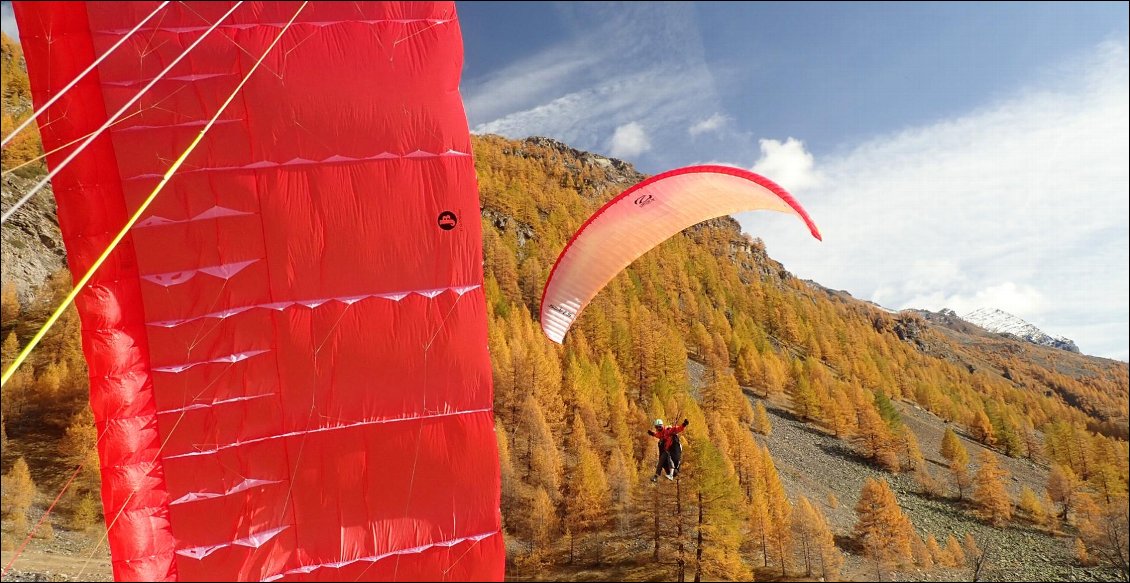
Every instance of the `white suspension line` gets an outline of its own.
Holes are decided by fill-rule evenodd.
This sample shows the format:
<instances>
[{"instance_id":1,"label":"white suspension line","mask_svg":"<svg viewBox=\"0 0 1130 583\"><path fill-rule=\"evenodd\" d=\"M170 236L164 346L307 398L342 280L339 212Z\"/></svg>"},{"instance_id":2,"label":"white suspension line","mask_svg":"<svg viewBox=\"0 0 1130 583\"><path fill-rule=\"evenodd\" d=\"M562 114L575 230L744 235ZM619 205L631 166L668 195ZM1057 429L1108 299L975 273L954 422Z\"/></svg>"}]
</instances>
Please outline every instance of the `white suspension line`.
<instances>
[{"instance_id":1,"label":"white suspension line","mask_svg":"<svg viewBox=\"0 0 1130 583\"><path fill-rule=\"evenodd\" d=\"M0 219L0 223L6 222L10 217L39 191L44 187L64 168L107 129L147 92L194 49L242 4L243 0L236 3L198 38L113 115L60 163L53 168L48 174L5 212Z\"/></svg>"},{"instance_id":2,"label":"white suspension line","mask_svg":"<svg viewBox=\"0 0 1130 583\"><path fill-rule=\"evenodd\" d=\"M166 6L170 4L170 0L161 3L158 7L135 26L70 82L25 120L0 142L0 147L6 146L15 136L54 104L60 98L111 54L129 39L140 28Z\"/></svg>"}]
</instances>

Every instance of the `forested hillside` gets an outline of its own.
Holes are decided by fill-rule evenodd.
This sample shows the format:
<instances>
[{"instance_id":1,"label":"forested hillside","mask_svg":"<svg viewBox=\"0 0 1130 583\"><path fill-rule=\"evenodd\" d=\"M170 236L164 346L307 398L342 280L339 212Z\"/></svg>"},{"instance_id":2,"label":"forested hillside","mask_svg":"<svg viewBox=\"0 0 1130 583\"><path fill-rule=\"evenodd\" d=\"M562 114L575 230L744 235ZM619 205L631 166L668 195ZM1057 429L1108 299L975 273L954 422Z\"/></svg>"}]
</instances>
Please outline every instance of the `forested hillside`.
<instances>
[{"instance_id":1,"label":"forested hillside","mask_svg":"<svg viewBox=\"0 0 1130 583\"><path fill-rule=\"evenodd\" d=\"M563 243L594 209L640 177L627 167L541 138L518 142L488 136L477 140L476 152L483 203L486 280L492 320L491 343L504 480L504 510L515 564L632 564L643 577L745 578L756 568L775 568L781 576L810 574L815 564L836 566L841 549L876 561L877 572L959 562L941 555L928 559L901 547L936 534L915 532L910 522L885 534L870 522L872 513L894 513L899 506L865 501L890 495L883 476L910 475L921 495L939 499L956 498L954 508L1000 528L1016 521L1049 532L1075 528L1051 520L1056 516L1080 527L1080 544L1112 551L1113 562L1125 565L1125 543L1096 533L1126 521L1127 441L1127 365L1003 341L981 350L943 332L915 312L893 314L796 278L767 256L764 242L741 233L736 222L726 217L686 231L640 259L596 297L560 349L542 337L534 317L545 277ZM783 490L770 452L753 432L770 433L763 405L781 403L783 412L817 432L831 436L883 475L864 488L859 523L851 532L807 532L827 505ZM677 486L649 484L656 452L645 430L653 419L690 420L688 468ZM898 401L921 408L983 446L973 459L951 430L941 453L945 464L926 464L917 436L903 422ZM1046 497L1042 483L1009 497L1006 474L995 466L1000 455L1032 459L1054 468ZM807 467L816 482L823 460L812 459ZM904 524L887 516L874 524ZM1069 480L1069 496L1057 483ZM830 543L852 536L852 544Z\"/></svg>"},{"instance_id":2,"label":"forested hillside","mask_svg":"<svg viewBox=\"0 0 1130 583\"><path fill-rule=\"evenodd\" d=\"M729 580L773 577L920 578L1063 578L1079 569L1099 578L1126 577L1127 468L1127 364L1028 345L946 321L946 314L892 313L792 276L731 218L721 218L690 229L646 255L608 285L559 347L542 336L536 318L542 286L559 251L581 222L607 200L643 177L628 165L537 137L519 142L486 135L475 139L484 231L485 275L510 575L517 579L684 579ZM80 562L98 551L100 521L93 445L98 436L86 404L87 381L74 312L66 316L3 393L5 550L18 544L77 467L82 466L51 518L34 533L37 549L62 539ZM23 300L7 285L3 297L3 364L8 363L66 291L70 277L62 271L47 281L30 282L39 294ZM674 424L686 419L684 468L678 480L651 482L657 451L646 431L657 417Z\"/></svg>"}]
</instances>

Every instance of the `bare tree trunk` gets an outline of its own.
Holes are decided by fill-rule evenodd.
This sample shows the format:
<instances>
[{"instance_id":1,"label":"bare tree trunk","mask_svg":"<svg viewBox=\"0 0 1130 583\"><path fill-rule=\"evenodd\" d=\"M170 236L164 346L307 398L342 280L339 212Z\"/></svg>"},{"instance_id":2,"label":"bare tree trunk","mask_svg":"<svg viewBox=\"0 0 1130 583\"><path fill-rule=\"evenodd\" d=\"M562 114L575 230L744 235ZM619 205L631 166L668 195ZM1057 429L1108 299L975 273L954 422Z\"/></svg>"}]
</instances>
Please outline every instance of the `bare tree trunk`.
<instances>
[{"instance_id":1,"label":"bare tree trunk","mask_svg":"<svg viewBox=\"0 0 1130 583\"><path fill-rule=\"evenodd\" d=\"M677 576L677 582L682 583L685 581L685 544L683 536L683 525L681 517L681 479L676 479L676 511L675 509L678 543Z\"/></svg>"},{"instance_id":2,"label":"bare tree trunk","mask_svg":"<svg viewBox=\"0 0 1130 583\"><path fill-rule=\"evenodd\" d=\"M696 560L696 570L694 580L695 583L700 583L702 574L703 535L704 515L704 510L703 497L700 491L697 496L698 504L698 522L697 537Z\"/></svg>"},{"instance_id":3,"label":"bare tree trunk","mask_svg":"<svg viewBox=\"0 0 1130 583\"><path fill-rule=\"evenodd\" d=\"M787 570L787 562L785 554L784 541L784 536L782 533L778 532L777 542L781 564L781 574L783 578L787 576L786 568Z\"/></svg>"},{"instance_id":4,"label":"bare tree trunk","mask_svg":"<svg viewBox=\"0 0 1130 583\"><path fill-rule=\"evenodd\" d=\"M987 564L989 552L987 548L973 559L973 571L971 581L975 583L981 580L982 573Z\"/></svg>"},{"instance_id":5,"label":"bare tree trunk","mask_svg":"<svg viewBox=\"0 0 1130 583\"><path fill-rule=\"evenodd\" d=\"M654 500L653 510L654 530L654 539L653 562L659 562L660 533L659 512L659 489L658 484L653 486Z\"/></svg>"},{"instance_id":6,"label":"bare tree trunk","mask_svg":"<svg viewBox=\"0 0 1130 583\"><path fill-rule=\"evenodd\" d=\"M812 563L810 553L810 545L806 536L801 542L802 549L805 563L806 572L806 576L812 577Z\"/></svg>"},{"instance_id":7,"label":"bare tree trunk","mask_svg":"<svg viewBox=\"0 0 1130 583\"><path fill-rule=\"evenodd\" d=\"M526 471L525 478L528 482L530 476L532 472L532 434L527 435L527 445L525 457L526 457Z\"/></svg>"},{"instance_id":8,"label":"bare tree trunk","mask_svg":"<svg viewBox=\"0 0 1130 583\"><path fill-rule=\"evenodd\" d=\"M767 517L762 517L760 524L761 543L763 554L763 566L768 567L768 552L767 529L766 520L767 522Z\"/></svg>"}]
</instances>

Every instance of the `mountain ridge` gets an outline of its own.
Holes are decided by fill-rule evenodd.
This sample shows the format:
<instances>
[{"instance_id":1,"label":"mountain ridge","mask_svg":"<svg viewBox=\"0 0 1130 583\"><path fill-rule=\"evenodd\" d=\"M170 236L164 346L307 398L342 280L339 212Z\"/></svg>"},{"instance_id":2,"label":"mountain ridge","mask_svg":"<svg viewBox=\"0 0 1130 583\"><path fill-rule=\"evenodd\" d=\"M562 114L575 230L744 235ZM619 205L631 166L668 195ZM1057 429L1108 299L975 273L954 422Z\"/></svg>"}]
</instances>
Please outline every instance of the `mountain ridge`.
<instances>
[{"instance_id":1,"label":"mountain ridge","mask_svg":"<svg viewBox=\"0 0 1130 583\"><path fill-rule=\"evenodd\" d=\"M1061 336L1052 336L1046 333L1036 326L1012 314L996 308L980 308L960 316L964 320L992 332L1010 335L1033 344L1052 347L1076 353L1082 353L1074 341Z\"/></svg>"}]
</instances>

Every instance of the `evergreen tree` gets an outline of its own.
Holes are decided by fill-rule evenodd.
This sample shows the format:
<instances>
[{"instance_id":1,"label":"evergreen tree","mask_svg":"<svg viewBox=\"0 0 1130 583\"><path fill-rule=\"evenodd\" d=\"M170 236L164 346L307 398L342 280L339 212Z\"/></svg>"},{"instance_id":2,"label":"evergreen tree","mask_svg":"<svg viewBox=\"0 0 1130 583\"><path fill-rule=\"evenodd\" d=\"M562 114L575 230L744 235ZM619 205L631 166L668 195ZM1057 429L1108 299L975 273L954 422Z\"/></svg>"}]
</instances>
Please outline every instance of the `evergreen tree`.
<instances>
[{"instance_id":1,"label":"evergreen tree","mask_svg":"<svg viewBox=\"0 0 1130 583\"><path fill-rule=\"evenodd\" d=\"M947 564L951 567L960 567L964 565L966 561L966 557L965 552L958 540L953 534L950 534L947 539L946 551L950 558L950 562Z\"/></svg>"},{"instance_id":2,"label":"evergreen tree","mask_svg":"<svg viewBox=\"0 0 1130 583\"><path fill-rule=\"evenodd\" d=\"M533 395L528 395L523 406L521 419L525 449L523 457L525 461L524 478L527 483L536 486L541 486L552 499L560 499L561 493L560 487L563 470L562 463L555 439L537 401Z\"/></svg>"},{"instance_id":3,"label":"evergreen tree","mask_svg":"<svg viewBox=\"0 0 1130 583\"><path fill-rule=\"evenodd\" d=\"M902 426L898 431L899 443L900 468L904 471L913 471L926 470L926 466L924 458L919 446L918 440L914 433L906 426Z\"/></svg>"},{"instance_id":4,"label":"evergreen tree","mask_svg":"<svg viewBox=\"0 0 1130 583\"><path fill-rule=\"evenodd\" d=\"M897 432L903 427L901 417L894 405L886 394L877 390L874 394L874 404L881 418L885 421L892 432Z\"/></svg>"},{"instance_id":5,"label":"evergreen tree","mask_svg":"<svg viewBox=\"0 0 1130 583\"><path fill-rule=\"evenodd\" d=\"M977 514L981 519L989 522L996 526L1004 525L1011 519L1012 511L1012 504L1004 483L1010 474L999 466L994 454L986 449L979 454L979 468L974 479L973 500L977 510Z\"/></svg>"},{"instance_id":6,"label":"evergreen tree","mask_svg":"<svg viewBox=\"0 0 1130 583\"><path fill-rule=\"evenodd\" d=\"M762 481L768 517L767 541L768 547L766 553L780 568L783 577L787 574L791 533L790 528L790 519L792 508L782 485L773 460L767 448L763 446L761 450L760 469L759 474Z\"/></svg>"},{"instance_id":7,"label":"evergreen tree","mask_svg":"<svg viewBox=\"0 0 1130 583\"><path fill-rule=\"evenodd\" d=\"M944 566L949 564L951 559L946 551L942 549L933 534L929 534L925 540L925 544L935 564Z\"/></svg>"},{"instance_id":8,"label":"evergreen tree","mask_svg":"<svg viewBox=\"0 0 1130 583\"><path fill-rule=\"evenodd\" d=\"M994 407L988 414L994 437L997 446L1001 448L1007 456L1013 457L1019 454L1022 450L1022 443L1021 436L1016 427L1016 425L1006 412L1002 411L1000 407Z\"/></svg>"},{"instance_id":9,"label":"evergreen tree","mask_svg":"<svg viewBox=\"0 0 1130 583\"><path fill-rule=\"evenodd\" d=\"M11 469L5 478L2 490L4 514L10 517L12 524L12 529L16 536L22 536L28 531L28 514L36 495L36 486L32 478L27 464L23 457L19 457L14 463Z\"/></svg>"},{"instance_id":10,"label":"evergreen tree","mask_svg":"<svg viewBox=\"0 0 1130 583\"><path fill-rule=\"evenodd\" d=\"M860 499L855 508L858 519L854 529L854 535L861 546L865 556L873 566L878 581L882 581L883 574L900 565L909 564L912 560L912 551L910 541L913 530L909 520L902 511L893 492L886 481L868 478L862 490Z\"/></svg>"},{"instance_id":11,"label":"evergreen tree","mask_svg":"<svg viewBox=\"0 0 1130 583\"><path fill-rule=\"evenodd\" d=\"M800 370L792 383L787 390L789 396L792 402L794 412L803 420L818 420L820 413L818 396L807 376Z\"/></svg>"},{"instance_id":12,"label":"evergreen tree","mask_svg":"<svg viewBox=\"0 0 1130 583\"><path fill-rule=\"evenodd\" d=\"M1068 514L1074 507L1082 489L1082 483L1071 469L1066 466L1055 464L1050 471L1046 489L1047 493L1052 502L1060 506L1059 518L1063 521L1067 519Z\"/></svg>"},{"instance_id":13,"label":"evergreen tree","mask_svg":"<svg viewBox=\"0 0 1130 583\"><path fill-rule=\"evenodd\" d=\"M804 565L805 575L811 577L816 573L823 580L828 581L837 580L843 563L843 555L835 548L834 536L823 513L819 508L811 504L805 497L801 496L792 515L792 538L798 563Z\"/></svg>"},{"instance_id":14,"label":"evergreen tree","mask_svg":"<svg viewBox=\"0 0 1130 583\"><path fill-rule=\"evenodd\" d=\"M925 570L933 569L934 565L934 560L929 548L923 539L916 533L912 533L910 540L914 564Z\"/></svg>"},{"instance_id":15,"label":"evergreen tree","mask_svg":"<svg viewBox=\"0 0 1130 583\"><path fill-rule=\"evenodd\" d=\"M898 458L893 440L888 427L872 403L861 401L856 404L857 427L852 441L864 456L888 470L898 470Z\"/></svg>"},{"instance_id":16,"label":"evergreen tree","mask_svg":"<svg viewBox=\"0 0 1130 583\"><path fill-rule=\"evenodd\" d=\"M958 499L962 500L972 483L971 477L968 472L969 457L968 452L962 444L958 443L956 448L953 452L949 464L949 468L958 492Z\"/></svg>"},{"instance_id":17,"label":"evergreen tree","mask_svg":"<svg viewBox=\"0 0 1130 583\"><path fill-rule=\"evenodd\" d=\"M943 458L948 462L952 462L959 448L964 449L958 437L951 427L947 425L944 433L940 452Z\"/></svg>"},{"instance_id":18,"label":"evergreen tree","mask_svg":"<svg viewBox=\"0 0 1130 583\"><path fill-rule=\"evenodd\" d=\"M692 500L695 523L693 528L695 559L695 582L705 579L745 580L751 576L749 568L741 557L742 529L740 509L742 505L742 496L733 475L721 451L706 439L695 437L688 440L690 453L696 461L679 479L680 486L685 485L694 496Z\"/></svg>"},{"instance_id":19,"label":"evergreen tree","mask_svg":"<svg viewBox=\"0 0 1130 583\"><path fill-rule=\"evenodd\" d=\"M753 431L761 435L768 436L772 433L772 426L764 405L761 401L758 401L754 407L753 426Z\"/></svg>"}]
</instances>

